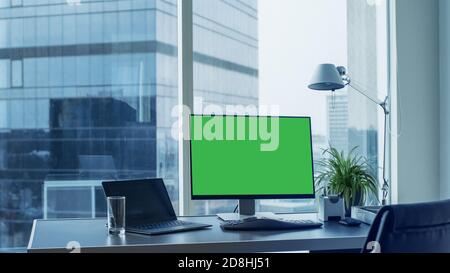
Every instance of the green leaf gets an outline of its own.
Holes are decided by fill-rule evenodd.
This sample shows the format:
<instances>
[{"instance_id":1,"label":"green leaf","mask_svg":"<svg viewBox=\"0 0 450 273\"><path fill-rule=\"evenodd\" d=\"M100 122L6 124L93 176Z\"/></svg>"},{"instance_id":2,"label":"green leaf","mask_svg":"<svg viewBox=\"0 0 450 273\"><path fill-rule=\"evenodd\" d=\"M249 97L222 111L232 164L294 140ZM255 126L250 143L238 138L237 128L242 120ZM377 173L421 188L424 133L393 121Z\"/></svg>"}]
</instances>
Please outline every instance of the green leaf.
<instances>
[{"instance_id":1,"label":"green leaf","mask_svg":"<svg viewBox=\"0 0 450 273\"><path fill-rule=\"evenodd\" d=\"M315 162L318 170L317 174L315 178L317 190L323 192L324 190L329 194L334 194L342 196L345 200L345 204L347 208L353 205L365 204L370 197L378 201L378 182L374 174L375 172L369 163L368 159L362 156L355 155L358 147L354 147L347 155L342 151L340 152L336 149L331 147L322 151L323 159Z\"/></svg>"}]
</instances>

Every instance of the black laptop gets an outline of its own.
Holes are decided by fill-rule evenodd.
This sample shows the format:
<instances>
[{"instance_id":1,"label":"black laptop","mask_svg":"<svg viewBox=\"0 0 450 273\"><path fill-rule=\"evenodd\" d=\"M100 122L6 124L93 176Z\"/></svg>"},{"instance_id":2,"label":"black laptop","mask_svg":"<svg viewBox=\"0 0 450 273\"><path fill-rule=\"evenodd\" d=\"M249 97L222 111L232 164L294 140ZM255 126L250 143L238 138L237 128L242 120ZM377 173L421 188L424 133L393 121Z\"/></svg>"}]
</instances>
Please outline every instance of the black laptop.
<instances>
[{"instance_id":1,"label":"black laptop","mask_svg":"<svg viewBox=\"0 0 450 273\"><path fill-rule=\"evenodd\" d=\"M102 183L106 197L117 196L126 196L126 232L151 235L155 235L172 233L184 231L195 230L211 227L211 225L187 222L178 220L172 205L166 188L162 179L147 179L143 180L114 181Z\"/></svg>"}]
</instances>

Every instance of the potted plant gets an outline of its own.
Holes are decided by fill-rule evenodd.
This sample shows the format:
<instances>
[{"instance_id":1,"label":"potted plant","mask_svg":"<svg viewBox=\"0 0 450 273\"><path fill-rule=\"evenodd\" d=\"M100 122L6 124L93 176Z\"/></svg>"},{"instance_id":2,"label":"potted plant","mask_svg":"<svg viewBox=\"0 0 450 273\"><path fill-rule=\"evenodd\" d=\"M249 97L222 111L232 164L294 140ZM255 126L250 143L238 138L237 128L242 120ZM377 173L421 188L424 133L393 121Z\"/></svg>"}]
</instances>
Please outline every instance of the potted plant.
<instances>
[{"instance_id":1,"label":"potted plant","mask_svg":"<svg viewBox=\"0 0 450 273\"><path fill-rule=\"evenodd\" d=\"M370 196L378 200L378 183L366 158L361 156L356 156L354 153L357 147L353 148L348 155L331 147L323 152L324 158L316 163L319 170L316 179L316 187L318 192L323 192L327 195L336 195L340 196L344 199L346 215L348 218L351 214L351 206L364 206Z\"/></svg>"}]
</instances>

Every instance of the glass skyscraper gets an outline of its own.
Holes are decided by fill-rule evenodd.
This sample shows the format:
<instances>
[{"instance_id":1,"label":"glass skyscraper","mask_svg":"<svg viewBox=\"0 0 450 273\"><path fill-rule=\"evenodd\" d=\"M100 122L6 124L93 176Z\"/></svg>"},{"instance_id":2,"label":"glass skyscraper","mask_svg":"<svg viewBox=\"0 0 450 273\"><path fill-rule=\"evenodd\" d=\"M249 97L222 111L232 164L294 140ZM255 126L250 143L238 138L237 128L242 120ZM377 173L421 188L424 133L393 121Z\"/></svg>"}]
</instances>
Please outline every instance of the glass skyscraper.
<instances>
[{"instance_id":1,"label":"glass skyscraper","mask_svg":"<svg viewBox=\"0 0 450 273\"><path fill-rule=\"evenodd\" d=\"M178 104L177 0L0 0L0 248L24 247L28 241L33 218L104 216L104 199L99 185L100 181L121 178L164 177L174 206L178 208L178 142L171 137L171 128L176 119L172 114L172 108ZM195 96L203 98L204 103L258 105L258 49L256 0L230 0L216 1L194 0L194 66Z\"/></svg>"},{"instance_id":2,"label":"glass skyscraper","mask_svg":"<svg viewBox=\"0 0 450 273\"><path fill-rule=\"evenodd\" d=\"M329 145L339 151L343 151L346 153L354 147L349 148L349 118L348 95L337 95L333 94L333 95L327 97L328 132L329 140L330 141Z\"/></svg>"}]
</instances>

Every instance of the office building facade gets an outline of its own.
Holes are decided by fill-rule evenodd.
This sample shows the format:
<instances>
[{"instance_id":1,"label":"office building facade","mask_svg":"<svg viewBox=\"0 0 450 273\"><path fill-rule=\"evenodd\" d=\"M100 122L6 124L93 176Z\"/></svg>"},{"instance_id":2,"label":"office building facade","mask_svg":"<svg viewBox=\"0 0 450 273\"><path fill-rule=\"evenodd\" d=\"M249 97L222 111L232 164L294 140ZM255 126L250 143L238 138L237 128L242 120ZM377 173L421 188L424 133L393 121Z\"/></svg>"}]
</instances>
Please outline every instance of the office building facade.
<instances>
[{"instance_id":1,"label":"office building facade","mask_svg":"<svg viewBox=\"0 0 450 273\"><path fill-rule=\"evenodd\" d=\"M348 95L336 95L334 94L327 97L327 106L328 126L327 126L329 141L329 145L339 151L347 152L349 149L349 118L348 99Z\"/></svg>"}]
</instances>

